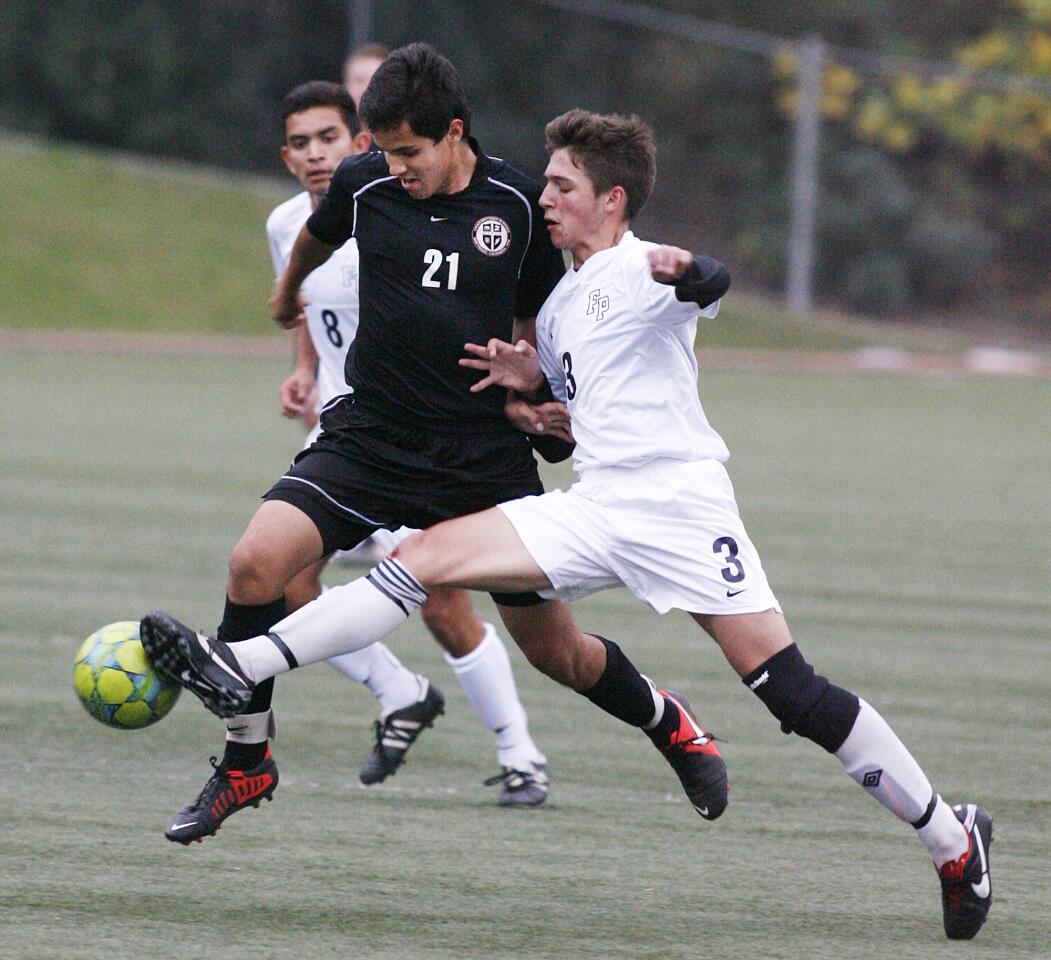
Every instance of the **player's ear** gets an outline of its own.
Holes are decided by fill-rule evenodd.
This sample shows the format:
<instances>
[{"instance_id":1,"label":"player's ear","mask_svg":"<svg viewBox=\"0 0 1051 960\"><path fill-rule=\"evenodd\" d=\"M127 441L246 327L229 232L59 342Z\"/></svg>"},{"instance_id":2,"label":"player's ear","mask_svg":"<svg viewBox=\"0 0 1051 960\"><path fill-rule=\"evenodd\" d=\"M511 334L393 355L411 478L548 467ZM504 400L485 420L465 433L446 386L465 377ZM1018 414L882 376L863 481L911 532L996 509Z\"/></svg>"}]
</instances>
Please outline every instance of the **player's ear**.
<instances>
[{"instance_id":1,"label":"player's ear","mask_svg":"<svg viewBox=\"0 0 1051 960\"><path fill-rule=\"evenodd\" d=\"M291 153L287 145L282 145L280 152L281 158L285 165L289 173L295 176L296 172L291 160Z\"/></svg>"},{"instance_id":2,"label":"player's ear","mask_svg":"<svg viewBox=\"0 0 1051 960\"><path fill-rule=\"evenodd\" d=\"M462 119L454 118L450 123L446 136L452 141L456 142L463 139L464 133L464 127Z\"/></svg>"},{"instance_id":3,"label":"player's ear","mask_svg":"<svg viewBox=\"0 0 1051 960\"><path fill-rule=\"evenodd\" d=\"M624 218L627 199L626 192L622 186L614 185L607 194L605 204L607 212L617 214Z\"/></svg>"},{"instance_id":4,"label":"player's ear","mask_svg":"<svg viewBox=\"0 0 1051 960\"><path fill-rule=\"evenodd\" d=\"M369 131L363 129L351 139L354 147L354 153L363 153L371 149L372 145L372 136Z\"/></svg>"}]
</instances>

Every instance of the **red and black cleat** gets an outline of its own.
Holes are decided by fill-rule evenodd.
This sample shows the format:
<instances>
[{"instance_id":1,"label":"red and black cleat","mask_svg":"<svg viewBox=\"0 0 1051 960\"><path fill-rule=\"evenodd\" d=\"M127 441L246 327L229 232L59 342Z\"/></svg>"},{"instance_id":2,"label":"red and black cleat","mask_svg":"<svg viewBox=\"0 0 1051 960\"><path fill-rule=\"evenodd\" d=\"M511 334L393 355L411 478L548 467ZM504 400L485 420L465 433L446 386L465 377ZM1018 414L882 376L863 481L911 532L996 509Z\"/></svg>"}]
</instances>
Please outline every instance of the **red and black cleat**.
<instances>
[{"instance_id":1,"label":"red and black cleat","mask_svg":"<svg viewBox=\"0 0 1051 960\"><path fill-rule=\"evenodd\" d=\"M226 818L245 807L258 807L262 799L271 800L278 783L278 770L268 747L264 758L258 766L249 770L224 769L213 756L210 761L215 771L206 783L196 800L178 813L165 832L166 839L186 845L194 841L201 842L205 836L214 836Z\"/></svg>"},{"instance_id":2,"label":"red and black cleat","mask_svg":"<svg viewBox=\"0 0 1051 960\"><path fill-rule=\"evenodd\" d=\"M722 814L728 803L728 779L725 763L710 734L704 731L683 697L670 691L658 691L665 699L666 709L671 706L678 710L679 725L666 744L656 744L677 774L688 798L699 815L708 820L714 820Z\"/></svg>"},{"instance_id":3,"label":"red and black cleat","mask_svg":"<svg viewBox=\"0 0 1051 960\"><path fill-rule=\"evenodd\" d=\"M953 811L968 833L968 850L957 860L946 863L938 871L942 889L944 929L949 939L972 939L984 923L992 901L992 896L988 854L992 839L992 819L987 811L973 804L954 806Z\"/></svg>"}]
</instances>

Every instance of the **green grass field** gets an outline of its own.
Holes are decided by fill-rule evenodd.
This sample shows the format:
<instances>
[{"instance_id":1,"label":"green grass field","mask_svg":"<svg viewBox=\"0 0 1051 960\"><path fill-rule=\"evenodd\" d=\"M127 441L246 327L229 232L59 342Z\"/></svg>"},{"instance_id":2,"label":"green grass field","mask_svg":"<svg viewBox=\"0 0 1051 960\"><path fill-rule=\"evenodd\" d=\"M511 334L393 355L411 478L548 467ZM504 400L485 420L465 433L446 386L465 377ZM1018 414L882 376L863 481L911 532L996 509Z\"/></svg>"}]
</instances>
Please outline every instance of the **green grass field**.
<instances>
[{"instance_id":1,"label":"green grass field","mask_svg":"<svg viewBox=\"0 0 1051 960\"><path fill-rule=\"evenodd\" d=\"M275 156L274 179L268 180L65 145L0 136L0 276L4 277L6 294L0 327L19 330L122 330L143 332L275 335L265 304L273 280L263 225L271 208L297 191L296 181L284 176ZM722 322L708 331L706 342L713 346L825 351L880 345L925 352L955 353L974 345L977 340L941 329L925 331L887 324L863 323L833 315L792 317L777 303L746 295L737 287L722 309Z\"/></svg>"},{"instance_id":2,"label":"green grass field","mask_svg":"<svg viewBox=\"0 0 1051 960\"><path fill-rule=\"evenodd\" d=\"M681 796L674 775L641 737L535 673L512 651L533 732L549 758L554 787L545 808L502 812L481 779L495 771L493 748L435 647L414 618L390 642L397 654L445 688L448 714L415 747L408 763L386 786L360 789L354 775L370 743L373 700L323 666L304 669L278 683L280 787L274 803L236 815L216 838L186 850L161 836L170 815L198 791L221 744L221 726L188 694L159 726L140 732L113 732L87 717L72 693L72 655L81 638L103 623L137 617L157 605L209 629L219 621L227 553L267 485L283 470L301 437L275 414L274 391L286 367L280 361L0 353L0 653L0 805L0 957L93 960L115 956L170 958L604 958L1047 958L1051 949L1051 802L1048 791L1051 684L1051 384L1040 382L712 373L701 378L706 409L730 443L739 503L798 638L812 662L880 707L950 801L978 799L995 814L994 911L976 942L962 947L943 940L937 882L922 846L815 746L780 734L772 719L683 615L655 616L620 590L578 604L580 623L620 641L644 671L687 694L703 720L724 738L732 785L732 806L717 824L701 822Z\"/></svg>"}]
</instances>

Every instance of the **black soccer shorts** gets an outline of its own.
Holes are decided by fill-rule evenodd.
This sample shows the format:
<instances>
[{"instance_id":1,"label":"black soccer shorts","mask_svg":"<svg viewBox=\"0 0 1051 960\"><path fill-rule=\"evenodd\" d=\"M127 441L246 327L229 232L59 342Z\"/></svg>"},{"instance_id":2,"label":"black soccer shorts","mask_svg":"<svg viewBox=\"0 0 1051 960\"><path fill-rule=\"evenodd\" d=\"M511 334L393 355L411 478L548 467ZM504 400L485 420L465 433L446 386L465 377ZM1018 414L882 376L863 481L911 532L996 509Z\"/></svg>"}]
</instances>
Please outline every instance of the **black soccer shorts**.
<instances>
[{"instance_id":1,"label":"black soccer shorts","mask_svg":"<svg viewBox=\"0 0 1051 960\"><path fill-rule=\"evenodd\" d=\"M278 480L262 499L287 501L311 517L321 536L325 553L352 548L380 528L395 530L402 526L425 528L449 519L485 510L502 502L544 492L526 436L512 429L480 430L446 434L381 418L347 396L322 412L322 431L316 442L298 455L287 473ZM509 606L528 606L545 602L536 593L491 594L495 602Z\"/></svg>"}]
</instances>

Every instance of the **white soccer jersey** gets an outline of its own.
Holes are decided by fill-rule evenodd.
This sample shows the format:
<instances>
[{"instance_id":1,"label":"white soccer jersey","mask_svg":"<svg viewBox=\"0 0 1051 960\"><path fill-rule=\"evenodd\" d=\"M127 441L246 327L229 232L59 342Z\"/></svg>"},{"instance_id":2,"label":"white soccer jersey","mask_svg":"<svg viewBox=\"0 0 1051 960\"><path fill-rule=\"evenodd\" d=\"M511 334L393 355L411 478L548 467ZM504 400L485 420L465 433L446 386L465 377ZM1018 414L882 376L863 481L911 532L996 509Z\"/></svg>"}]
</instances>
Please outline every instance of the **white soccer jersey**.
<instances>
[{"instance_id":1,"label":"white soccer jersey","mask_svg":"<svg viewBox=\"0 0 1051 960\"><path fill-rule=\"evenodd\" d=\"M302 286L302 293L308 304L305 311L309 333L319 358L318 383L318 410L335 396L347 393L349 388L345 381L344 370L347 351L357 332L359 315L358 294L358 253L355 240L351 240L335 251L328 261L310 274ZM279 277L287 266L295 240L312 211L309 192L304 191L275 208L267 220L267 232L275 273Z\"/></svg>"},{"instance_id":2,"label":"white soccer jersey","mask_svg":"<svg viewBox=\"0 0 1051 960\"><path fill-rule=\"evenodd\" d=\"M698 317L715 318L719 302L704 309L676 298L674 287L653 281L646 253L657 245L639 240L629 230L617 246L594 254L577 270L569 270L545 302L537 318L537 349L542 367L556 397L569 406L576 445L573 462L582 478L590 468L637 466L659 459L724 461L730 456L723 440L707 421L696 390L698 369L693 347Z\"/></svg>"}]
</instances>

